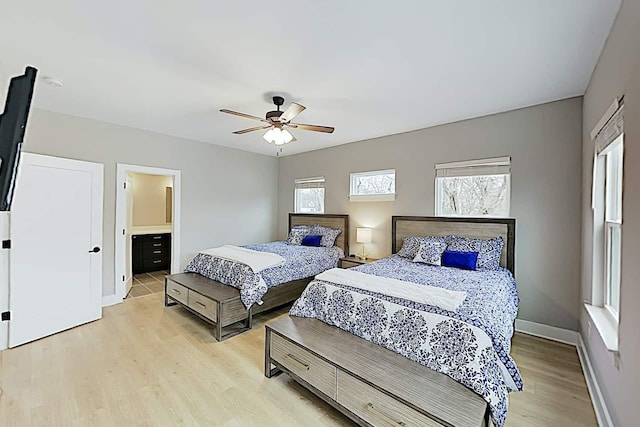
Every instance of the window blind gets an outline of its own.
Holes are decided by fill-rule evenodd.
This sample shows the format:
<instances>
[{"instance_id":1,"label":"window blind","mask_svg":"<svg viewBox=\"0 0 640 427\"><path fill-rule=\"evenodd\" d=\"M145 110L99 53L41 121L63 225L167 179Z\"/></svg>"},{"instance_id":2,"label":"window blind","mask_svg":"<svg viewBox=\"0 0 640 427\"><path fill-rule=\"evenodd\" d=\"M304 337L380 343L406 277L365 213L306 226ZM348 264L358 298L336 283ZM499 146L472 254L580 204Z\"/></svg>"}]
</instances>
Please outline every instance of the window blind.
<instances>
[{"instance_id":1,"label":"window blind","mask_svg":"<svg viewBox=\"0 0 640 427\"><path fill-rule=\"evenodd\" d=\"M325 177L312 177L310 178L303 178L294 180L295 189L325 188Z\"/></svg>"},{"instance_id":2,"label":"window blind","mask_svg":"<svg viewBox=\"0 0 640 427\"><path fill-rule=\"evenodd\" d=\"M615 99L612 104L593 130L591 136L594 142L594 158L592 183L591 208L595 211L597 202L596 197L596 186L598 174L598 156L610 146L618 137L624 133L624 96L619 99Z\"/></svg>"},{"instance_id":3,"label":"window blind","mask_svg":"<svg viewBox=\"0 0 640 427\"><path fill-rule=\"evenodd\" d=\"M614 141L624 132L624 128L623 124L624 120L624 108L623 99L620 99L618 108L600 130L596 133L594 140L596 153L600 154Z\"/></svg>"},{"instance_id":4,"label":"window blind","mask_svg":"<svg viewBox=\"0 0 640 427\"><path fill-rule=\"evenodd\" d=\"M499 175L510 174L510 156L478 160L465 161L457 162L443 163L435 165L436 177L450 177L469 176L492 175Z\"/></svg>"}]
</instances>

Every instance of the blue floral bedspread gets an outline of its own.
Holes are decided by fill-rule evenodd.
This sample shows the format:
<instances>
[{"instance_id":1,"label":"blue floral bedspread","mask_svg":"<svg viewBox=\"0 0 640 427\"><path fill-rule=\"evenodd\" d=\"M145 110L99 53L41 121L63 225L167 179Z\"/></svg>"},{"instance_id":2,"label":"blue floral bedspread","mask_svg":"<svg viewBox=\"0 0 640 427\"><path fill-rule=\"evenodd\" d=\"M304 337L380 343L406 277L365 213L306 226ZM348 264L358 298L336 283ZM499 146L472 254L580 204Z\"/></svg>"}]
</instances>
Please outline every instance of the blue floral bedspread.
<instances>
[{"instance_id":1,"label":"blue floral bedspread","mask_svg":"<svg viewBox=\"0 0 640 427\"><path fill-rule=\"evenodd\" d=\"M290 314L303 317L313 317L389 349L450 377L481 395L489 403L494 426L503 427L506 418L508 403L508 392L522 389L522 380L516 364L509 354L513 329L519 302L515 280L509 271L503 268L493 271L471 271L414 263L397 255L355 268L360 272L453 290L468 292L464 302L455 312L420 303L319 280L312 281L292 307Z\"/></svg>"},{"instance_id":2,"label":"blue floral bedspread","mask_svg":"<svg viewBox=\"0 0 640 427\"><path fill-rule=\"evenodd\" d=\"M326 270L336 267L339 259L345 255L340 247L312 247L293 245L281 241L242 246L253 250L278 254L286 259L283 265L266 269L258 273L254 273L248 265L199 253L185 268L185 272L194 272L209 278L239 289L243 303L248 309L255 303L262 304L262 298L269 288L291 281L314 276Z\"/></svg>"}]
</instances>

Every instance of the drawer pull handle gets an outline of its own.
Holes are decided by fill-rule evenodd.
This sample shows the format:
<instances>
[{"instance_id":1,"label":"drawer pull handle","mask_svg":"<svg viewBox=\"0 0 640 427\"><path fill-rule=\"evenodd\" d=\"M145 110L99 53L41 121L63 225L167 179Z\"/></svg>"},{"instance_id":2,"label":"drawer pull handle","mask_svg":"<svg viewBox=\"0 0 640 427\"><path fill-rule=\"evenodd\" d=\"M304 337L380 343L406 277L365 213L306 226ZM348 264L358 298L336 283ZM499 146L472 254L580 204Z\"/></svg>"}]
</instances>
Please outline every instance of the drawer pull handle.
<instances>
[{"instance_id":1,"label":"drawer pull handle","mask_svg":"<svg viewBox=\"0 0 640 427\"><path fill-rule=\"evenodd\" d=\"M153 239L162 239L162 236L153 236Z\"/></svg>"},{"instance_id":2,"label":"drawer pull handle","mask_svg":"<svg viewBox=\"0 0 640 427\"><path fill-rule=\"evenodd\" d=\"M177 289L171 288L171 291L178 294L179 295L181 295L181 291Z\"/></svg>"},{"instance_id":3,"label":"drawer pull handle","mask_svg":"<svg viewBox=\"0 0 640 427\"><path fill-rule=\"evenodd\" d=\"M366 410L376 417L385 422L394 426L398 426L402 427L407 425L404 422L395 420L382 412L375 407L371 402L366 405Z\"/></svg>"},{"instance_id":4,"label":"drawer pull handle","mask_svg":"<svg viewBox=\"0 0 640 427\"><path fill-rule=\"evenodd\" d=\"M199 305L205 309L206 309L206 305L198 301L196 301L195 304Z\"/></svg>"},{"instance_id":5,"label":"drawer pull handle","mask_svg":"<svg viewBox=\"0 0 640 427\"><path fill-rule=\"evenodd\" d=\"M303 362L295 356L294 355L289 353L287 356L288 357L292 360L300 365L306 370L309 370L309 365Z\"/></svg>"},{"instance_id":6,"label":"drawer pull handle","mask_svg":"<svg viewBox=\"0 0 640 427\"><path fill-rule=\"evenodd\" d=\"M160 254L163 252L160 250L156 250L158 251L153 251L154 254Z\"/></svg>"},{"instance_id":7,"label":"drawer pull handle","mask_svg":"<svg viewBox=\"0 0 640 427\"><path fill-rule=\"evenodd\" d=\"M153 263L155 264L160 263L163 261L161 260L154 260Z\"/></svg>"},{"instance_id":8,"label":"drawer pull handle","mask_svg":"<svg viewBox=\"0 0 640 427\"><path fill-rule=\"evenodd\" d=\"M163 245L160 243L154 243L153 246L155 247L159 247Z\"/></svg>"}]
</instances>

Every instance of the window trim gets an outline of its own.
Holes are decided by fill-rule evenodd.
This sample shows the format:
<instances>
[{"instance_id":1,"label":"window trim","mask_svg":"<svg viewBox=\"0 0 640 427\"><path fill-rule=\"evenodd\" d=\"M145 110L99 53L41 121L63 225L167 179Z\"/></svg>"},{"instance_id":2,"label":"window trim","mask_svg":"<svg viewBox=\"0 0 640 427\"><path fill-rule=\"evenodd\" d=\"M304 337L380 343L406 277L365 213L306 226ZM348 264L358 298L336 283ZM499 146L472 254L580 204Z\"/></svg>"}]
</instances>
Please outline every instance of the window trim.
<instances>
[{"instance_id":1,"label":"window trim","mask_svg":"<svg viewBox=\"0 0 640 427\"><path fill-rule=\"evenodd\" d=\"M605 280L603 286L603 306L612 317L615 322L619 324L619 308L617 309L612 305L610 300L611 290L612 270L611 255L612 247L610 241L610 231L615 228L618 229L621 235L621 223L616 221L605 221L605 231L604 254L605 258L604 260ZM617 260L616 267L618 271L618 282L620 274L621 260ZM620 283L617 284L618 290L618 296L620 292ZM620 304L620 300L618 300L618 308Z\"/></svg>"},{"instance_id":2,"label":"window trim","mask_svg":"<svg viewBox=\"0 0 640 427\"><path fill-rule=\"evenodd\" d=\"M394 201L396 196L395 189L393 193L383 193L361 194L356 194L354 191L356 187L355 183L357 178L362 177L393 174L395 181L396 175L396 169L385 169L383 170L378 170L359 172L354 172L350 173L350 180L349 200L352 202L375 202Z\"/></svg>"},{"instance_id":3,"label":"window trim","mask_svg":"<svg viewBox=\"0 0 640 427\"><path fill-rule=\"evenodd\" d=\"M294 213L306 213L298 211L298 190L314 188L323 188L323 197L322 210L318 212L311 212L317 214L323 214L325 210L326 194L326 180L324 176L319 176L315 177L301 178L294 179L294 203L293 209Z\"/></svg>"},{"instance_id":4,"label":"window trim","mask_svg":"<svg viewBox=\"0 0 640 427\"><path fill-rule=\"evenodd\" d=\"M434 216L467 217L473 217L470 215L450 214L444 215L442 212L442 206L440 202L442 199L442 179L482 176L501 175L506 175L507 180L506 197L507 210L505 215L483 215L482 218L510 218L511 198L511 157L509 156L491 158L435 164L435 169Z\"/></svg>"},{"instance_id":5,"label":"window trim","mask_svg":"<svg viewBox=\"0 0 640 427\"><path fill-rule=\"evenodd\" d=\"M592 241L593 245L592 258L592 268L591 301L585 301L585 307L590 319L589 326L594 325L607 349L611 352L618 353L620 307L621 295L620 282L618 282L618 311L611 305L609 300L611 293L611 230L616 227L621 233L622 220L622 207L611 203L610 197L621 197L623 183L616 180L615 194L611 194L609 188L611 177L617 173L623 174L624 156L624 109L623 96L614 100L613 104L607 110L591 133L591 137L594 143L594 153L592 191L592 202L593 218ZM610 152L619 147L621 151L614 170L610 168L608 156ZM615 205L616 211L612 217L609 211ZM621 259L617 259L616 264L619 271L621 265Z\"/></svg>"}]
</instances>

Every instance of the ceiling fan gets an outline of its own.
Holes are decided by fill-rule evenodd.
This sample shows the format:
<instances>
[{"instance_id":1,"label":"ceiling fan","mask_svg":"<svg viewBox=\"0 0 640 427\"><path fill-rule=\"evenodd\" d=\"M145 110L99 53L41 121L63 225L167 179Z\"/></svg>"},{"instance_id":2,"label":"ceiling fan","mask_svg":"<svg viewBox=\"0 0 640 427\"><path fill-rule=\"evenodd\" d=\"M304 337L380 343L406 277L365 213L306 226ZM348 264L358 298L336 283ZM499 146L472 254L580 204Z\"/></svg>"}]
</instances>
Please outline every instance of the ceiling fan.
<instances>
[{"instance_id":1,"label":"ceiling fan","mask_svg":"<svg viewBox=\"0 0 640 427\"><path fill-rule=\"evenodd\" d=\"M333 133L334 128L332 127L295 123L290 121L307 108L293 101L284 111L280 111L280 106L284 105L284 98L280 96L274 96L272 99L278 110L268 111L264 119L259 117L226 109L220 109L221 112L259 121L265 123L264 125L245 129L233 132L235 134L243 134L254 131L269 129L263 136L266 141L278 145L283 145L297 140L286 127L311 131L329 133Z\"/></svg>"}]
</instances>

